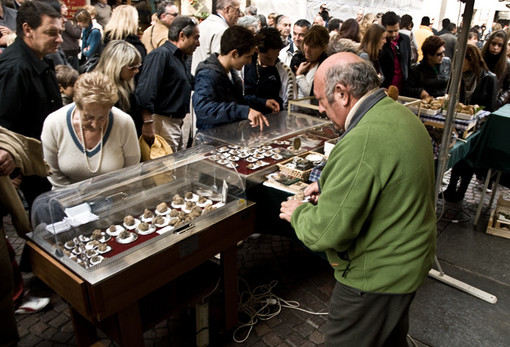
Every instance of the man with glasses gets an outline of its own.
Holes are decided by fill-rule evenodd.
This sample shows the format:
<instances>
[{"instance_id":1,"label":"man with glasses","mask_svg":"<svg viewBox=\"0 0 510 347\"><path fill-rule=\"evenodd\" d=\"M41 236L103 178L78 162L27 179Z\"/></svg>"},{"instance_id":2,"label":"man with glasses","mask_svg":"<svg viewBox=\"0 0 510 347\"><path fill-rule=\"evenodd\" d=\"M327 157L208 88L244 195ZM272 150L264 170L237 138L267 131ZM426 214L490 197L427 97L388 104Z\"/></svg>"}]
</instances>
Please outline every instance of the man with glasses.
<instances>
[{"instance_id":1,"label":"man with glasses","mask_svg":"<svg viewBox=\"0 0 510 347\"><path fill-rule=\"evenodd\" d=\"M411 65L411 47L409 35L399 35L400 23L400 18L395 12L389 11L382 16L382 25L386 28L387 34L387 42L385 43L381 52L380 60L380 64L384 79L381 85L382 87L387 88L392 85L396 87L401 91L403 88L408 77L410 65Z\"/></svg>"},{"instance_id":2,"label":"man with glasses","mask_svg":"<svg viewBox=\"0 0 510 347\"><path fill-rule=\"evenodd\" d=\"M311 24L308 20L304 19L300 19L295 23L293 27L292 38L292 42L281 50L279 55L279 59L286 65L291 68L294 73L297 69L300 63L306 60L303 53L303 45L304 37L307 32L310 28Z\"/></svg>"},{"instance_id":3,"label":"man with glasses","mask_svg":"<svg viewBox=\"0 0 510 347\"><path fill-rule=\"evenodd\" d=\"M192 55L195 50L199 45L199 30L198 23L194 18L186 16L177 16L169 29L168 40L160 47L152 51L145 59L135 93L136 101L141 110L143 122L142 131L142 136L149 145L153 143L155 134L162 136L168 143L174 152L181 148L183 140L182 132L183 120L190 110L190 98L193 85L191 73L185 62L188 57Z\"/></svg>"},{"instance_id":4,"label":"man with glasses","mask_svg":"<svg viewBox=\"0 0 510 347\"><path fill-rule=\"evenodd\" d=\"M191 71L194 74L199 63L205 60L213 53L218 53L220 50L220 42L223 32L228 28L236 24L241 13L240 10L240 0L217 0L216 5L216 13L210 16L200 24L200 30L201 34L200 41L200 46L193 55Z\"/></svg>"},{"instance_id":5,"label":"man with glasses","mask_svg":"<svg viewBox=\"0 0 510 347\"><path fill-rule=\"evenodd\" d=\"M169 28L173 21L174 21L175 17L179 15L178 9L174 2L166 1L162 1L158 6L156 14L158 18L157 22L147 28L144 32L141 40L145 47L148 53L157 48L161 46L168 40L168 36Z\"/></svg>"}]
</instances>

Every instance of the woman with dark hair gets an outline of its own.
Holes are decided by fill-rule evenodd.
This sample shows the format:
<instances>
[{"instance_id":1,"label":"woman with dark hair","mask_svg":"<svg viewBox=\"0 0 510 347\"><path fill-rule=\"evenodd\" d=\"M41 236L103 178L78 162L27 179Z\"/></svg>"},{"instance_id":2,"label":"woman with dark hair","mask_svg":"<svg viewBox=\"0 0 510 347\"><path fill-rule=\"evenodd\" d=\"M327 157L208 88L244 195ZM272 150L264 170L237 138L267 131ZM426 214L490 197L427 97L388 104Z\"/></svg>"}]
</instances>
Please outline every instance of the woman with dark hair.
<instances>
[{"instance_id":1,"label":"woman with dark hair","mask_svg":"<svg viewBox=\"0 0 510 347\"><path fill-rule=\"evenodd\" d=\"M424 99L430 97L437 97L445 95L451 71L451 60L445 56L445 41L441 38L437 36L429 36L424 42L422 46L423 58L420 62L411 67L409 77L403 91L403 94L412 97Z\"/></svg>"},{"instance_id":2,"label":"woman with dark hair","mask_svg":"<svg viewBox=\"0 0 510 347\"><path fill-rule=\"evenodd\" d=\"M498 79L498 85L499 89L498 93L497 104L498 108L510 101L510 64L507 57L507 48L508 38L507 33L503 30L499 30L492 33L483 47L481 52L482 56L486 63L489 70L495 74Z\"/></svg>"},{"instance_id":3,"label":"woman with dark hair","mask_svg":"<svg viewBox=\"0 0 510 347\"><path fill-rule=\"evenodd\" d=\"M75 13L74 17L76 21L78 26L82 28L82 62L86 61L95 56L99 56L102 46L102 36L100 30L97 28L93 27L92 19L91 15L88 11L84 9L80 9Z\"/></svg>"},{"instance_id":4,"label":"woman with dark hair","mask_svg":"<svg viewBox=\"0 0 510 347\"><path fill-rule=\"evenodd\" d=\"M494 111L496 108L496 103L498 87L497 77L493 73L489 71L482 57L480 50L475 46L468 44L463 65L462 76L459 101L467 105L479 105L484 106L486 111ZM444 193L445 200L452 202L462 201L475 170L464 159L453 167L449 184ZM460 178L460 185L457 190L457 185Z\"/></svg>"},{"instance_id":5,"label":"woman with dark hair","mask_svg":"<svg viewBox=\"0 0 510 347\"><path fill-rule=\"evenodd\" d=\"M484 106L485 110L489 111L493 111L497 109L496 100L497 102L498 81L496 76L494 73L490 72L483 58L479 49L475 46L468 44L463 65L461 86L460 93L460 99L459 101L467 105L479 105Z\"/></svg>"},{"instance_id":6,"label":"woman with dark hair","mask_svg":"<svg viewBox=\"0 0 510 347\"><path fill-rule=\"evenodd\" d=\"M343 22L341 27L340 30L339 35L341 38L345 38L353 40L355 42L360 43L361 39L360 31L360 27L358 23L355 19L351 18Z\"/></svg>"},{"instance_id":7,"label":"woman with dark hair","mask_svg":"<svg viewBox=\"0 0 510 347\"><path fill-rule=\"evenodd\" d=\"M329 40L329 34L326 28L315 25L310 28L305 35L303 41L303 49L306 60L300 64L296 72L296 80L298 88L298 98L302 98L307 97L313 94L312 86L315 73L318 67L326 58L326 51Z\"/></svg>"},{"instance_id":8,"label":"woman with dark hair","mask_svg":"<svg viewBox=\"0 0 510 347\"><path fill-rule=\"evenodd\" d=\"M382 71L380 67L379 60L379 55L383 47L386 42L386 29L382 25L376 24L371 24L367 29L365 34L362 39L358 52L360 57L371 62L376 70L379 76L382 77Z\"/></svg>"}]
</instances>

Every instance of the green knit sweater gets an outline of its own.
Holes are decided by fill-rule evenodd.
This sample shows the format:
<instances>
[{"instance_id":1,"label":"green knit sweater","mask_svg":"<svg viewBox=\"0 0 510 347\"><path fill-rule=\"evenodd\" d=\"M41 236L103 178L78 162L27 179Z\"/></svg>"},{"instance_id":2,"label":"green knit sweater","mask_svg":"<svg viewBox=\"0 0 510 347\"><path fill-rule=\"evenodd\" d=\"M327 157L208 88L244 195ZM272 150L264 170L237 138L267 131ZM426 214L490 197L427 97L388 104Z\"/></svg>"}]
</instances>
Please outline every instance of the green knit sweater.
<instances>
[{"instance_id":1,"label":"green knit sweater","mask_svg":"<svg viewBox=\"0 0 510 347\"><path fill-rule=\"evenodd\" d=\"M436 247L436 220L434 204L434 167L430 139L422 123L413 113L386 96L369 110L354 127L338 142L332 151L320 179L321 193L317 205L306 203L298 207L293 214L291 221L298 237L306 246L315 251L326 251L330 263L334 269L336 279L343 284L366 292L389 293L408 293L416 291L431 267Z\"/></svg>"}]
</instances>

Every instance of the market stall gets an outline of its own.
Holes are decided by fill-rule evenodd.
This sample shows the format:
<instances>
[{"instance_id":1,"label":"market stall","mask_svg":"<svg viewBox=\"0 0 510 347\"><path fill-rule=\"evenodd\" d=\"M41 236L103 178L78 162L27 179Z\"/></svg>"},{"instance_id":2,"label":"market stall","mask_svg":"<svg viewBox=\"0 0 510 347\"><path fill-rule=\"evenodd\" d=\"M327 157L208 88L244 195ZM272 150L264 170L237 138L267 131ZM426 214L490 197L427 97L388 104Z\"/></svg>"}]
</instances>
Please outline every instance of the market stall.
<instances>
[{"instance_id":1,"label":"market stall","mask_svg":"<svg viewBox=\"0 0 510 347\"><path fill-rule=\"evenodd\" d=\"M492 205L502 173L510 173L510 143L507 136L510 132L510 105L507 104L490 115L481 130L477 140L474 144L468 156L468 160L472 166L480 168L487 168L488 172L475 218L474 224L477 225L480 216L487 187L494 170L497 175L488 208L490 209Z\"/></svg>"},{"instance_id":2,"label":"market stall","mask_svg":"<svg viewBox=\"0 0 510 347\"><path fill-rule=\"evenodd\" d=\"M79 345L89 345L97 340L96 326L122 345L143 345L143 331L169 316L172 311L185 304L193 302L213 289L220 276L223 280L225 308L225 328L230 330L237 322L237 267L236 243L253 233L254 217L254 204L246 200L244 185L239 176L223 167L202 159L212 148L202 146L129 168L121 172L110 173L41 195L34 203L32 214L33 231L28 244L34 274L38 277L69 303ZM216 276L208 261L217 253L221 253L221 265Z\"/></svg>"}]
</instances>

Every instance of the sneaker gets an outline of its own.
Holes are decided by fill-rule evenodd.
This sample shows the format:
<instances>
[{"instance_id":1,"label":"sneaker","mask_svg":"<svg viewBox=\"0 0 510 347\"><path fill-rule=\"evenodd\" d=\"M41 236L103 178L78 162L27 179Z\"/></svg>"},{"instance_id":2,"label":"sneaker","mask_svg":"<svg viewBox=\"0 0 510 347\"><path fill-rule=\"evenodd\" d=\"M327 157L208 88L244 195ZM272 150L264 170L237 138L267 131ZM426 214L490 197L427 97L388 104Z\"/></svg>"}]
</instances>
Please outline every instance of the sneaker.
<instances>
[{"instance_id":1,"label":"sneaker","mask_svg":"<svg viewBox=\"0 0 510 347\"><path fill-rule=\"evenodd\" d=\"M261 234L262 233L254 233L250 235L249 238L252 239L256 239L260 238Z\"/></svg>"},{"instance_id":2,"label":"sneaker","mask_svg":"<svg viewBox=\"0 0 510 347\"><path fill-rule=\"evenodd\" d=\"M49 304L50 300L49 298L29 297L27 297L22 303L19 308L14 312L17 314L28 314L38 312Z\"/></svg>"}]
</instances>

